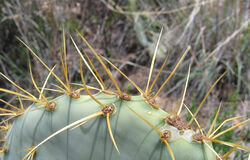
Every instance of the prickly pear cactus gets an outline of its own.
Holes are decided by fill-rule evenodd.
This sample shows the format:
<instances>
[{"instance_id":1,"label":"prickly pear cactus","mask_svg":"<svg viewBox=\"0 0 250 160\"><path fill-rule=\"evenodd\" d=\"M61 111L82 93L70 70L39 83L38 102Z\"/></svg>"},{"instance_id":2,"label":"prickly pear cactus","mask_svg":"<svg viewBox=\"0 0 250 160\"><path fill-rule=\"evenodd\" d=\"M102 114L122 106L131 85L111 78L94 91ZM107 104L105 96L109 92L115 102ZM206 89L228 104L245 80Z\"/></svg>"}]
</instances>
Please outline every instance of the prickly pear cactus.
<instances>
[{"instance_id":1,"label":"prickly pear cactus","mask_svg":"<svg viewBox=\"0 0 250 160\"><path fill-rule=\"evenodd\" d=\"M179 130L175 127L168 124L162 117L169 115L161 109L154 109L140 96L131 97L130 101L123 100L116 96L100 93L95 95L96 99L106 106L110 108L110 123L115 141L119 149L120 155L116 150L110 138L107 123L107 113L90 97L84 95L77 99L73 99L67 95L63 95L53 100L57 105L56 109L52 111L47 110L40 105L34 104L21 116L17 118L8 134L6 144L8 151L1 157L4 159L22 159L28 153L20 151L26 148L30 148L62 128L82 118L99 113L104 113L96 115L96 118L90 119L84 124L74 129L68 129L49 140L36 150L35 155L36 159L42 160L63 159L68 159L72 160L77 159L100 159L115 160L119 159L123 160L134 159L171 159L171 155L163 141L167 140L170 146L176 159L188 159L192 160L209 159L215 159L215 155L203 144L193 139L195 133L192 129ZM144 121L147 121L158 128L162 135L161 135ZM141 119L138 115L144 116L145 120Z\"/></svg>"},{"instance_id":2,"label":"prickly pear cactus","mask_svg":"<svg viewBox=\"0 0 250 160\"><path fill-rule=\"evenodd\" d=\"M6 139L2 148L1 160L17 160L22 159L45 160L101 160L140 160L144 159L153 160L167 160L171 159L182 160L205 160L226 159L229 154L222 156L218 154L214 151L212 143L215 142L241 149L248 150L250 149L240 145L215 139L233 129L250 121L246 120L231 128L222 132L217 133L218 130L214 130L216 118L218 117L218 111L212 125L207 134L201 128L195 118L206 98L214 86L222 77L222 76L216 81L194 114L192 114L192 119L188 122L183 122L180 112L183 106L188 107L183 103L184 95L182 103L177 112L168 113L162 110L155 100L162 88L171 77L190 48L188 48L168 78L163 84L155 96L149 96L154 83L150 87L147 84L146 91L142 90L116 67L103 57L99 56L82 36L80 35L83 40L90 48L113 82L117 90L108 90L94 67L87 54L83 55L77 47L73 39L72 40L80 56L87 67L100 85L100 89L86 85L84 78L81 64L82 89L72 90L68 81L67 74L66 53L62 55L61 61L66 81L65 83L45 64L41 60L23 41L21 41L40 62L50 71L50 75L53 75L61 84L65 90L53 90L63 94L58 97L53 99L45 97L44 91L38 88L34 80L30 66L30 75L35 88L40 95L39 98L37 98L17 85L6 76L1 74L3 76L19 89L24 92L24 94L0 88L0 91L16 95L21 102L21 97L34 102L33 104L25 109L22 107L18 108L2 100L14 110L0 109L11 117L1 123L3 130L7 130ZM139 95L132 96L122 92L103 60L110 64L122 74L138 89ZM198 129L194 129L192 125L193 120L197 123ZM12 127L7 121L15 117ZM152 72L152 68L150 71L148 84L149 84ZM92 90L97 90L99 93L91 94ZM80 94L83 91L88 94ZM232 119L237 119L240 117L236 117Z\"/></svg>"}]
</instances>

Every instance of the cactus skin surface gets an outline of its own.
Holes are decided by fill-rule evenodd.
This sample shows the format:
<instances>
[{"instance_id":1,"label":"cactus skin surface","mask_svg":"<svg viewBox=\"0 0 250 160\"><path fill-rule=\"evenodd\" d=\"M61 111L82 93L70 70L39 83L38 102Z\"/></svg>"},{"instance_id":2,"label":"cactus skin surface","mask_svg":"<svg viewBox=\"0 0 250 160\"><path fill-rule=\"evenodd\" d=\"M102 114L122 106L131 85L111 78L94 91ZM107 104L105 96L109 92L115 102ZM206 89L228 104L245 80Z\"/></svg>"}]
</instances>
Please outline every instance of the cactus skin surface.
<instances>
[{"instance_id":1,"label":"cactus skin surface","mask_svg":"<svg viewBox=\"0 0 250 160\"><path fill-rule=\"evenodd\" d=\"M163 118L169 114L161 109L155 109L150 106L142 96L132 96L131 101L125 101L121 99L116 95L108 95L101 92L93 96L104 105L114 105L115 111L110 117L110 122L113 135L120 152L120 154L116 151L115 147L111 140L109 133L105 116L101 115L88 121L84 124L73 129L69 129L57 135L39 147L35 153L34 160L144 160L172 160L171 156L166 144L160 141L160 134L141 118L137 114L142 116L153 125L161 131L168 130L172 135L168 141L170 146L173 151L176 160L216 160L215 154L204 144L195 141L191 139L195 132L191 129L180 131L176 128L167 124ZM69 95L65 94L51 101L56 101L57 106L54 111L47 111L44 106L35 103L22 115L15 119L11 128L7 134L6 146L9 150L1 155L1 160L20 160L28 153L26 149L36 145L55 132L71 123L95 113L99 112L103 109L89 95L82 95L77 99L72 99ZM211 146L211 142L207 143Z\"/></svg>"}]
</instances>

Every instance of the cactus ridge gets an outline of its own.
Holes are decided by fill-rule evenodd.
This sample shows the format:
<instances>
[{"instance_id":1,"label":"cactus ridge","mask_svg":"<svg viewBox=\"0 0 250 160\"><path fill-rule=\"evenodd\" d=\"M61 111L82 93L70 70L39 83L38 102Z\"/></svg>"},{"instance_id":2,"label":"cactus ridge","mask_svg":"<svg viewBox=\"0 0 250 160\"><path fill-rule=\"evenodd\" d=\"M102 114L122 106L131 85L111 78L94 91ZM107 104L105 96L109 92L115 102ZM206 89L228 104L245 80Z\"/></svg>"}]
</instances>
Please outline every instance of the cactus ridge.
<instances>
[{"instance_id":1,"label":"cactus ridge","mask_svg":"<svg viewBox=\"0 0 250 160\"><path fill-rule=\"evenodd\" d=\"M187 75L187 79L182 98L181 105L169 113L162 110L157 102L157 97L166 84L173 75L191 48L189 45L186 50L167 79L164 82L154 96L151 92L153 87L167 61L167 57L156 77L150 85L151 77L158 45L156 45L155 53L152 60L146 88L144 91L139 87L112 63L106 58L99 55L78 31L78 34L100 63L115 86L116 90L108 90L104 82L85 51L81 52L71 36L71 39L81 59L95 78L100 88L88 86L84 80L83 65L80 60L80 68L82 84L78 84L81 88L73 90L68 79L66 55L65 34L63 30L63 50L60 54L61 65L65 79L65 84L53 71L55 66L51 69L36 55L26 43L19 39L27 48L49 72L42 89L38 87L33 77L31 65L29 61L30 76L36 90L39 94L38 98L16 84L6 76L0 73L5 78L23 93L0 88L0 91L8 93L17 96L20 103L19 107L14 106L3 100L11 109L0 108L1 116L8 117L1 122L1 132L6 135L1 151L1 160L26 159L33 160L37 159L42 160L69 159L67 160L82 159L86 160L105 159L110 160L147 159L151 160L156 159L189 160L204 160L227 159L230 153L236 149L249 150L249 148L238 144L223 141L216 139L220 136L231 130L248 123L250 119L247 119L225 130L218 133L219 128L227 122L237 119L242 118L242 116L234 117L226 120L216 128L216 120L219 114L220 106L212 123L210 128L207 133L200 127L196 117L207 97L217 83L226 73L222 74L212 86L207 93L195 112L193 114L184 103L185 94L187 89L190 72L190 67ZM123 92L107 67L104 62L108 63L124 76L138 91L141 94L133 96ZM220 156L213 148L213 143L218 143L232 147L231 151ZM46 85L51 75L56 78L62 87L58 86L58 89L46 89ZM183 105L193 117L188 123L182 120L181 113ZM45 97L44 90L54 91L63 95L53 99ZM21 98L34 102L32 105L26 108L23 106ZM8 122L15 117L15 119L12 125ZM193 122L194 121L198 129L194 129ZM92 90L99 91L95 94L92 94ZM81 94L82 91L86 91L87 95ZM159 43L162 32L162 29L158 42Z\"/></svg>"}]
</instances>

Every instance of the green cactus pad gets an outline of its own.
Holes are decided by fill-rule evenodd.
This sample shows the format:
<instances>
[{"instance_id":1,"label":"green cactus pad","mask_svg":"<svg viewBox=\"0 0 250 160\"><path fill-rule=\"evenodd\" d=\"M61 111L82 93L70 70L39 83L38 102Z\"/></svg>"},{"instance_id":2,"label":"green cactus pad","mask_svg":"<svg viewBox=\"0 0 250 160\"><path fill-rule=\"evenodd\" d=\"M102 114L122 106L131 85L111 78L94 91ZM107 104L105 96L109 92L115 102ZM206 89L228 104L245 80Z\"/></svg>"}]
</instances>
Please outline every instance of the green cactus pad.
<instances>
[{"instance_id":1,"label":"green cactus pad","mask_svg":"<svg viewBox=\"0 0 250 160\"><path fill-rule=\"evenodd\" d=\"M116 151L115 147L110 137L107 125L106 117L102 115L92 119L79 127L68 129L52 138L38 148L35 153L34 160L144 160L171 160L171 156L166 144L160 141L161 135L144 120L146 120L161 131L167 130L171 132L172 136L167 140L173 152L176 160L216 160L215 155L204 143L200 143L192 140L192 135L196 132L191 129L180 131L176 128L167 124L163 118L169 114L160 109L155 109L150 106L142 96L133 96L130 101L121 100L117 95L108 95L103 93L99 93L93 96L104 105L112 105L116 108L114 112L110 117L110 122L113 135L120 152L120 154ZM50 135L71 123L95 113L99 112L103 109L90 96L82 95L77 99L73 99L67 95L63 95L53 100L58 104L54 111L47 111L43 105L34 104L21 116L14 121L12 128L8 131L6 143L8 151L2 154L1 160L17 160L21 159L28 153L27 149L38 144ZM140 115L145 118L143 119L137 115Z\"/></svg>"}]
</instances>

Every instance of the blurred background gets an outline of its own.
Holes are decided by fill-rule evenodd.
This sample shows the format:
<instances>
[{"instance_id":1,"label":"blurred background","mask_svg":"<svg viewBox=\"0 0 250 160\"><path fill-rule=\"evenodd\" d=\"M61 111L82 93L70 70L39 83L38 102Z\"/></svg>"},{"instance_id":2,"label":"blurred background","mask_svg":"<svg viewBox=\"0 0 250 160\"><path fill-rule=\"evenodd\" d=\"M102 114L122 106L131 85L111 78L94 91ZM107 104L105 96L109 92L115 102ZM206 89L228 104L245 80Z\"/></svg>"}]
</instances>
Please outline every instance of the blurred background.
<instances>
[{"instance_id":1,"label":"blurred background","mask_svg":"<svg viewBox=\"0 0 250 160\"><path fill-rule=\"evenodd\" d=\"M16 38L17 36L27 43L50 68L57 64L55 71L63 80L62 68L60 64L60 51L63 47L62 32L64 27L66 34L67 58L70 82L80 82L79 56L70 38L70 34L80 48L84 48L90 56L98 70L102 70L101 66L95 59L91 52L77 35L76 29L85 37L98 53L106 57L127 75L137 84L144 89L146 85L151 62L161 28L164 28L157 53L154 71L152 77L155 77L165 59L169 55L168 60L153 90L153 94L157 92L161 85L168 76L186 49L189 44L191 49L174 75L167 84L157 100L165 110L169 112L175 107L179 105L183 93L189 65L191 65L191 72L185 102L192 112L195 111L205 94L220 75L227 71L226 75L218 83L209 96L198 116L199 121L204 129L208 128L211 123L221 101L222 107L218 120L218 124L222 122L227 118L234 116L243 115L249 118L250 66L250 0L244 0L110 0L74 0L0 0L0 71L22 87L35 94L33 85L29 75L28 59L32 59L32 70L38 86L42 86L48 73L45 69L27 50ZM249 126L244 126L226 134L220 138L249 147ZM110 66L111 71L123 90L131 94L138 94L135 88L122 76ZM18 106L17 97L0 92L0 98ZM96 86L96 82L85 66L84 71L88 85ZM237 151L231 155L231 159L247 159L247 152ZM15 87L2 77L0 77L0 87L15 90ZM227 152L231 148L215 144L215 150L219 153ZM104 81L110 88L115 88L103 70L101 74ZM59 84L54 78L50 78L47 88L54 88L53 84ZM228 128L239 121L233 121L221 129ZM188 121L191 117L183 111L183 115ZM0 103L2 107L8 107L4 104Z\"/></svg>"}]
</instances>

